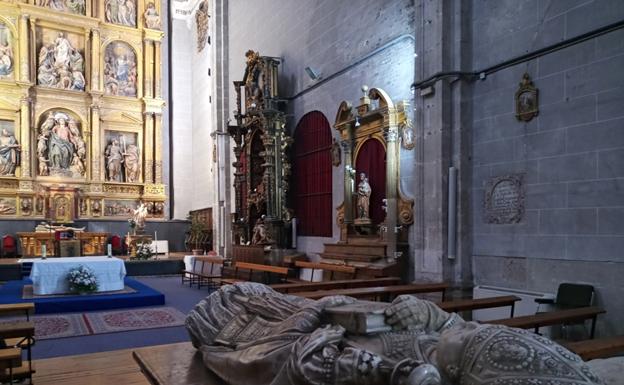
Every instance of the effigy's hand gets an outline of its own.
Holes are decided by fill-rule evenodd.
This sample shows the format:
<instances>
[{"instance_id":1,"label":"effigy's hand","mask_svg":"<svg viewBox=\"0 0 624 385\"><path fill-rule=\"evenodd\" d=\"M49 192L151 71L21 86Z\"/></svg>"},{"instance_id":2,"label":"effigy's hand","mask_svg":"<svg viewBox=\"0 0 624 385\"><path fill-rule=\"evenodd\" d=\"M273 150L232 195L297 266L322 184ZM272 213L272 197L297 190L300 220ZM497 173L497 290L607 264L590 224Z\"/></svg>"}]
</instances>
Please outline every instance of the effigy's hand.
<instances>
[{"instance_id":1,"label":"effigy's hand","mask_svg":"<svg viewBox=\"0 0 624 385\"><path fill-rule=\"evenodd\" d=\"M326 383L328 379L332 377L333 367L333 363L339 352L338 346L343 337L345 331L342 327L335 325L329 325L317 329L309 335L301 338L294 344L291 356L287 365L287 370L292 384L317 384Z\"/></svg>"},{"instance_id":2,"label":"effigy's hand","mask_svg":"<svg viewBox=\"0 0 624 385\"><path fill-rule=\"evenodd\" d=\"M395 330L411 330L424 329L429 319L430 315L427 307L424 301L409 295L402 295L397 297L385 311L385 322Z\"/></svg>"},{"instance_id":3,"label":"effigy's hand","mask_svg":"<svg viewBox=\"0 0 624 385\"><path fill-rule=\"evenodd\" d=\"M340 295L338 296L332 296L324 297L316 301L316 305L321 309L325 309L329 307L339 306L341 305L350 304L356 302L356 299L349 297Z\"/></svg>"}]
</instances>

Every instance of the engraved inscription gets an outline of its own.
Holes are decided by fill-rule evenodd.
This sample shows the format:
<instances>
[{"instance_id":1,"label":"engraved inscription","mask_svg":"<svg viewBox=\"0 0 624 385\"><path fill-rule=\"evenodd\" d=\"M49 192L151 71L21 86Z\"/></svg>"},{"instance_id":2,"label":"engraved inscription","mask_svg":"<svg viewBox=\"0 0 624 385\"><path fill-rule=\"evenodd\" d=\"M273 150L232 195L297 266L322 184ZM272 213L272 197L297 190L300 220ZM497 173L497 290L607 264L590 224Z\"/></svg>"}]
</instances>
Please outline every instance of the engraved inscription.
<instances>
[{"instance_id":1,"label":"engraved inscription","mask_svg":"<svg viewBox=\"0 0 624 385\"><path fill-rule=\"evenodd\" d=\"M485 206L486 222L494 224L509 224L521 222L524 212L524 201L523 178L523 174L517 174L498 177L490 180L486 189Z\"/></svg>"}]
</instances>

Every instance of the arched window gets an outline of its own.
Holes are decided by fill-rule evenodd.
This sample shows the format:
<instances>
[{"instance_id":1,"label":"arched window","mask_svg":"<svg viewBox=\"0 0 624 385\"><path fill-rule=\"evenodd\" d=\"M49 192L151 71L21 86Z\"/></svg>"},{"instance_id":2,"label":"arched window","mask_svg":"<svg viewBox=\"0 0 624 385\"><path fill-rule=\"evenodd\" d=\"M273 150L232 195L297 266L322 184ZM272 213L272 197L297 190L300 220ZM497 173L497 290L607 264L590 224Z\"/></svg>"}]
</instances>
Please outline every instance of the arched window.
<instances>
[{"instance_id":1,"label":"arched window","mask_svg":"<svg viewBox=\"0 0 624 385\"><path fill-rule=\"evenodd\" d=\"M320 111L312 111L302 117L296 128L294 147L295 152L294 167L294 200L295 216L298 220L298 234L304 236L315 236L332 237L332 171L331 154L332 138L330 124Z\"/></svg>"}]
</instances>

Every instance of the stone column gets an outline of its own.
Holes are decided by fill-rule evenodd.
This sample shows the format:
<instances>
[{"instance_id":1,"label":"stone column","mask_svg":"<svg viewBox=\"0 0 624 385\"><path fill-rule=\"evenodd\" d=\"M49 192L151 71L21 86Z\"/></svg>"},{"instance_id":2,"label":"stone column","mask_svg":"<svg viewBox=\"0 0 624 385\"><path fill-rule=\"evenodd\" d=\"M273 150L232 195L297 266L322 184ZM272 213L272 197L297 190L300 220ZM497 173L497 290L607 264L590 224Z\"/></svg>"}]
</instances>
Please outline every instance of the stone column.
<instances>
[{"instance_id":1,"label":"stone column","mask_svg":"<svg viewBox=\"0 0 624 385\"><path fill-rule=\"evenodd\" d=\"M398 176L399 148L397 141L398 135L398 127L393 124L385 131L386 143L386 160L387 158L386 169L386 221L387 228L386 237L387 246L386 256L393 257L396 250L397 230L397 191L399 184Z\"/></svg>"},{"instance_id":2,"label":"stone column","mask_svg":"<svg viewBox=\"0 0 624 385\"><path fill-rule=\"evenodd\" d=\"M92 29L91 32L92 36L91 37L91 84L90 86L92 91L101 91L100 84L100 63L101 59L100 54L100 35L98 29Z\"/></svg>"},{"instance_id":3,"label":"stone column","mask_svg":"<svg viewBox=\"0 0 624 385\"><path fill-rule=\"evenodd\" d=\"M105 174L101 170L102 168L100 159L104 159L104 155L101 150L100 125L100 107L98 101L94 101L91 106L91 178L95 181L105 181Z\"/></svg>"},{"instance_id":4,"label":"stone column","mask_svg":"<svg viewBox=\"0 0 624 385\"><path fill-rule=\"evenodd\" d=\"M144 91L143 93L146 98L153 98L153 84L154 70L153 72L154 64L153 45L153 41L149 39L144 39L143 43L144 47L144 56L143 60L144 66L144 81L143 85Z\"/></svg>"},{"instance_id":5,"label":"stone column","mask_svg":"<svg viewBox=\"0 0 624 385\"><path fill-rule=\"evenodd\" d=\"M144 134L145 136L143 142L144 142L144 146L143 150L145 155L144 174L144 183L154 183L154 157L153 150L154 146L153 142L154 134L154 113L145 113L145 127Z\"/></svg>"},{"instance_id":6,"label":"stone column","mask_svg":"<svg viewBox=\"0 0 624 385\"><path fill-rule=\"evenodd\" d=\"M20 16L19 25L19 34L21 38L19 40L19 56L20 60L19 73L19 80L22 82L30 82L30 72L29 53L29 49L28 42L30 41L29 37L28 22L29 15L24 14Z\"/></svg>"},{"instance_id":7,"label":"stone column","mask_svg":"<svg viewBox=\"0 0 624 385\"><path fill-rule=\"evenodd\" d=\"M154 136L153 143L155 155L154 158L154 183L161 184L163 180L162 159L162 114L158 113L154 113Z\"/></svg>"},{"instance_id":8,"label":"stone column","mask_svg":"<svg viewBox=\"0 0 624 385\"><path fill-rule=\"evenodd\" d=\"M161 75L162 70L161 55L161 41L154 41L154 64L153 69L154 67L154 98L158 98L158 99L162 97L161 83L162 73Z\"/></svg>"},{"instance_id":9,"label":"stone column","mask_svg":"<svg viewBox=\"0 0 624 385\"><path fill-rule=\"evenodd\" d=\"M353 223L353 198L355 178L356 176L353 166L352 151L352 141L351 134L349 131L349 138L340 142L344 153L345 164L344 177L344 223L349 224ZM354 170L351 173L350 170Z\"/></svg>"},{"instance_id":10,"label":"stone column","mask_svg":"<svg viewBox=\"0 0 624 385\"><path fill-rule=\"evenodd\" d=\"M27 178L31 177L31 166L30 143L30 99L25 96L20 99L20 140L21 154L20 158L21 162L21 177Z\"/></svg>"}]
</instances>

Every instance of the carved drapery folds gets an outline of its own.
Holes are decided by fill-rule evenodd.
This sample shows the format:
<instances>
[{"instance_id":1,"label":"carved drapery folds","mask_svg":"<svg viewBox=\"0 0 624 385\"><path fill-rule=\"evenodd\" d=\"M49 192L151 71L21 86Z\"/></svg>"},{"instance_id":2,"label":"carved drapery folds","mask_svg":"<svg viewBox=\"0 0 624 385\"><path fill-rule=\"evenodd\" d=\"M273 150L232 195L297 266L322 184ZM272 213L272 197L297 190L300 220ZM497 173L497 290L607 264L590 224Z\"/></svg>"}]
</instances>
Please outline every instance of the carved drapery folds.
<instances>
[{"instance_id":1,"label":"carved drapery folds","mask_svg":"<svg viewBox=\"0 0 624 385\"><path fill-rule=\"evenodd\" d=\"M233 220L234 242L243 244L248 241L254 244L275 244L281 247L287 244L287 229L292 217L292 212L288 205L288 196L291 167L288 154L292 139L285 130L285 114L276 108L277 72L279 60L262 56L250 49L246 55L247 65L242 81L234 81L237 94L237 126L229 126L229 134L235 141L234 153L236 157L234 179L236 209Z\"/></svg>"},{"instance_id":2,"label":"carved drapery folds","mask_svg":"<svg viewBox=\"0 0 624 385\"><path fill-rule=\"evenodd\" d=\"M209 15L209 4L208 0L203 0L200 4L195 14L195 18L197 31L197 51L200 52L202 51L207 43L210 43L210 39L208 34L210 13Z\"/></svg>"},{"instance_id":3,"label":"carved drapery folds","mask_svg":"<svg viewBox=\"0 0 624 385\"><path fill-rule=\"evenodd\" d=\"M0 217L27 217L37 219L70 221L78 219L117 217L142 202L147 207L148 217L163 218L165 209L165 189L162 183L162 114L164 103L160 94L160 43L164 35L160 28L161 3L147 0L111 0L101 1L67 0L43 1L0 1L0 147ZM62 197L52 193L63 188Z\"/></svg>"}]
</instances>

